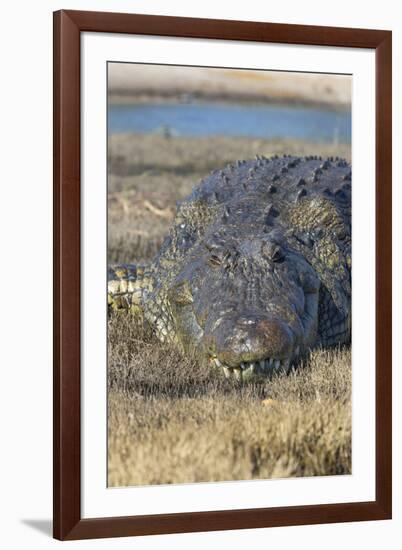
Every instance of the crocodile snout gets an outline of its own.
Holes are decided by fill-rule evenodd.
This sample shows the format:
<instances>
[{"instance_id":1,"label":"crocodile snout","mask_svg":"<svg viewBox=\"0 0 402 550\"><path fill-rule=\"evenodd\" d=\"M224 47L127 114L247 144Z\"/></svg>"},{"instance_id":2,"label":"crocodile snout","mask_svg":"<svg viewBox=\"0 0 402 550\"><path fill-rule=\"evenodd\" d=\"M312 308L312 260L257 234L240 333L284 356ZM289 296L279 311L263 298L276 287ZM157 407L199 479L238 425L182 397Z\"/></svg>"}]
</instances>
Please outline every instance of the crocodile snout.
<instances>
[{"instance_id":1,"label":"crocodile snout","mask_svg":"<svg viewBox=\"0 0 402 550\"><path fill-rule=\"evenodd\" d=\"M253 373L279 370L282 366L288 370L295 348L294 336L288 325L277 318L260 315L251 314L222 320L217 327L213 336L215 347L215 363L227 369L239 369L244 373L251 368Z\"/></svg>"}]
</instances>

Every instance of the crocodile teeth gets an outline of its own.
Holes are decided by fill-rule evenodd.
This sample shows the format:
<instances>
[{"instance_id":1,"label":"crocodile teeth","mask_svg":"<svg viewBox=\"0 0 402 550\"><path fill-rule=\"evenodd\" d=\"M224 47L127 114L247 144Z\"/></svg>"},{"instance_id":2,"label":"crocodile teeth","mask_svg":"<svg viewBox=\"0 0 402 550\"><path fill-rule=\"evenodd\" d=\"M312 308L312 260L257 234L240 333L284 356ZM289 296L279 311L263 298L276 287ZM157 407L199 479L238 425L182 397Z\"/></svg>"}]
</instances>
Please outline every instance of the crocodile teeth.
<instances>
[{"instance_id":1,"label":"crocodile teeth","mask_svg":"<svg viewBox=\"0 0 402 550\"><path fill-rule=\"evenodd\" d=\"M268 375L274 372L281 372L282 370L287 373L290 371L291 363L291 358L283 359L266 358L256 361L242 362L235 367L232 367L222 364L220 360L216 357L211 357L212 360L217 367L222 367L226 378L229 379L235 379L238 381L246 380L256 374L266 373Z\"/></svg>"}]
</instances>

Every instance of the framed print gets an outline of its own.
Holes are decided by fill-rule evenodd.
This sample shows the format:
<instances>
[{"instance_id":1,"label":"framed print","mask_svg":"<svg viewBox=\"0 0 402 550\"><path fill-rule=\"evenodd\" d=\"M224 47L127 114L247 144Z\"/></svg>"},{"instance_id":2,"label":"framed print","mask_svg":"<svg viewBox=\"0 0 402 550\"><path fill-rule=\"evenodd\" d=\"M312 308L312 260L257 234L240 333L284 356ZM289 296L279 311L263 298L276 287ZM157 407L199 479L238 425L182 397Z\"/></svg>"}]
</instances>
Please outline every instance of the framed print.
<instances>
[{"instance_id":1,"label":"framed print","mask_svg":"<svg viewBox=\"0 0 402 550\"><path fill-rule=\"evenodd\" d=\"M391 518L391 32L385 31L62 10L54 13L54 536L60 540L384 519Z\"/></svg>"}]
</instances>

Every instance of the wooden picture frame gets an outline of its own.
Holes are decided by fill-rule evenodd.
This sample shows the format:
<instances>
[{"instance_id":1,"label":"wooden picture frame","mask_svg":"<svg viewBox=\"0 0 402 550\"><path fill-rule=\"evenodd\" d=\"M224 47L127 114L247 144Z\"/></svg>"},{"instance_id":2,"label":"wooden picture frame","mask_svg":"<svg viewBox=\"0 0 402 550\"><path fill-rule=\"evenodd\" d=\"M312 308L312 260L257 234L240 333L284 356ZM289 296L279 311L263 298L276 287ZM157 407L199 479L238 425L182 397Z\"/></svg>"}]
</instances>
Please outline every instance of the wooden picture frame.
<instances>
[{"instance_id":1,"label":"wooden picture frame","mask_svg":"<svg viewBox=\"0 0 402 550\"><path fill-rule=\"evenodd\" d=\"M54 13L54 537L62 540L251 528L322 523L391 519L392 498L391 399L391 248L391 76L392 36L390 31L308 26L237 21L62 10ZM80 36L82 32L115 33L295 44L374 49L376 61L376 428L376 501L331 504L150 515L82 519L80 499L81 487L80 451L81 429L80 382L80 254Z\"/></svg>"}]
</instances>

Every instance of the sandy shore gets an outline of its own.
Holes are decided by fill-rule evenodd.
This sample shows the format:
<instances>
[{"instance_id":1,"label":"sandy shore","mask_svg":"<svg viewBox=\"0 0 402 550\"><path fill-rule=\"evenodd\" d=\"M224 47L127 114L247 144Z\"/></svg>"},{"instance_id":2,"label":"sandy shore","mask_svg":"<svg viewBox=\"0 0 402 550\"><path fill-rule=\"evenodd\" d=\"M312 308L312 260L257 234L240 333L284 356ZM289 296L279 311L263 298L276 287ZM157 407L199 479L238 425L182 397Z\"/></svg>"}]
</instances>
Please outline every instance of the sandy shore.
<instances>
[{"instance_id":1,"label":"sandy shore","mask_svg":"<svg viewBox=\"0 0 402 550\"><path fill-rule=\"evenodd\" d=\"M351 77L346 75L330 75L254 70L190 67L111 63L108 67L109 102L114 104L133 103L212 101L263 103L281 103L325 106L336 109L351 108Z\"/></svg>"}]
</instances>

